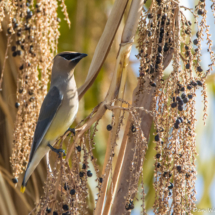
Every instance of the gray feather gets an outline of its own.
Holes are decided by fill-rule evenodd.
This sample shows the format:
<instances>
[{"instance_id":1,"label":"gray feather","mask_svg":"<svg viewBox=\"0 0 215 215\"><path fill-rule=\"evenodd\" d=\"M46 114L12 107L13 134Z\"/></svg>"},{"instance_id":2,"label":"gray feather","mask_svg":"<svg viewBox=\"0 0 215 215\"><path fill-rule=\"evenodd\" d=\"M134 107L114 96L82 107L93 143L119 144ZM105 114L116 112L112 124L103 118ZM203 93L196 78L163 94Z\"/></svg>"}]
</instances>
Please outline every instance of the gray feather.
<instances>
[{"instance_id":1,"label":"gray feather","mask_svg":"<svg viewBox=\"0 0 215 215\"><path fill-rule=\"evenodd\" d=\"M30 163L35 152L40 144L41 144L42 140L44 137L51 124L54 117L61 104L63 99L63 95L60 91L56 86L53 86L49 91L45 98L41 107L41 108L38 120L35 131L33 141L30 155L29 162Z\"/></svg>"}]
</instances>

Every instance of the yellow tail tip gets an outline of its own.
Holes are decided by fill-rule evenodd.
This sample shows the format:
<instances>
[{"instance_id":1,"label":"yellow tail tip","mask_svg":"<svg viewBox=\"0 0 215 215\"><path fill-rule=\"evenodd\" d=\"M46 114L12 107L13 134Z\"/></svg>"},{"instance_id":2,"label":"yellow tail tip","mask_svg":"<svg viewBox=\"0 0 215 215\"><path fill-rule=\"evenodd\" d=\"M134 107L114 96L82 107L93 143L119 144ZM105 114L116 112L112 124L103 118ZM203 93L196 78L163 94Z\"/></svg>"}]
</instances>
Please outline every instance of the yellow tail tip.
<instances>
[{"instance_id":1,"label":"yellow tail tip","mask_svg":"<svg viewBox=\"0 0 215 215\"><path fill-rule=\"evenodd\" d=\"M25 186L21 186L20 192L21 191L23 194L25 191L26 187Z\"/></svg>"}]
</instances>

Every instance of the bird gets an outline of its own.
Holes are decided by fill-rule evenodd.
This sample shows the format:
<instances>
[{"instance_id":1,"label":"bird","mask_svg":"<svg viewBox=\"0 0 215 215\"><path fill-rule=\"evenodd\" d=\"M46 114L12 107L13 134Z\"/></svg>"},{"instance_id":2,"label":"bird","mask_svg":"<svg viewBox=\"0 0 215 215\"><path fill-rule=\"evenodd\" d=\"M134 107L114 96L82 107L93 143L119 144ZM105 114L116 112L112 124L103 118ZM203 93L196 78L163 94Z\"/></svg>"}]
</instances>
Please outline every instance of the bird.
<instances>
[{"instance_id":1,"label":"bird","mask_svg":"<svg viewBox=\"0 0 215 215\"><path fill-rule=\"evenodd\" d=\"M58 54L54 57L51 77L51 81L50 88L42 103L38 119L34 133L28 164L25 172L22 184L20 191L24 193L26 188L27 182L29 178L41 160L46 154L50 150L54 151L60 155L62 152L65 156L64 150L54 148L53 146L57 138L61 136L69 129L75 118L78 111L79 103L78 94L76 84L74 77L74 70L79 61L83 58L87 56L87 54L66 51Z\"/></svg>"}]
</instances>

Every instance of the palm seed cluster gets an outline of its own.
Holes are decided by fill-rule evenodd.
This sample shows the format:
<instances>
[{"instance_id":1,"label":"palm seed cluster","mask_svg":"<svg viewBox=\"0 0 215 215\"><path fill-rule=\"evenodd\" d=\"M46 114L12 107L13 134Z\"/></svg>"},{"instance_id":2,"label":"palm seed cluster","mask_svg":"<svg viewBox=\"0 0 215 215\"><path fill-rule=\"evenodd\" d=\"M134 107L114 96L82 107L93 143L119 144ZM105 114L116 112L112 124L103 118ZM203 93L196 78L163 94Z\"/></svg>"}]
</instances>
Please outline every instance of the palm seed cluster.
<instances>
[{"instance_id":1,"label":"palm seed cluster","mask_svg":"<svg viewBox=\"0 0 215 215\"><path fill-rule=\"evenodd\" d=\"M49 214L50 213L54 215L61 214L89 214L89 210L94 208L88 204L89 193L92 193L91 189L88 185L88 178L90 178L94 175L90 169L90 162L92 163L96 172L96 180L98 191L100 190L103 180L102 176L99 172L96 158L94 158L93 153L95 142L94 138L96 134L99 121L97 121L93 127L85 132L81 139L79 143L76 144L71 155L71 159L72 167L66 160L61 157L56 156L56 161L53 170L49 170L46 181L44 189L44 196L40 200L39 204L35 207L32 213L40 214L45 213ZM68 141L67 150L69 152L69 148L73 147L73 143L71 136L70 136ZM81 121L77 127L80 127L81 124L92 117L94 110L85 120ZM112 127L111 125L108 125L106 130L111 131ZM59 141L59 146L62 147L62 140Z\"/></svg>"},{"instance_id":2,"label":"palm seed cluster","mask_svg":"<svg viewBox=\"0 0 215 215\"><path fill-rule=\"evenodd\" d=\"M10 54L20 62L19 68L19 72L17 80L17 91L16 96L17 100L15 104L17 111L14 134L13 135L13 150L11 160L14 178L18 178L19 174L21 174L26 167L32 141L32 138L41 103L47 92L47 88L52 64L52 60L57 51L57 47L59 34L59 19L57 15L58 2L54 0L49 1L43 0L36 2L32 0L16 0L10 1L2 0L0 3L0 30L7 32L8 40L8 45L5 57L5 60ZM70 25L64 2L62 0L61 5L68 23ZM3 78L4 70L2 73L1 84Z\"/></svg>"},{"instance_id":3,"label":"palm seed cluster","mask_svg":"<svg viewBox=\"0 0 215 215\"><path fill-rule=\"evenodd\" d=\"M147 84L146 88L144 89L147 94L154 87L153 119L156 131L154 138L156 145L155 167L154 174L155 179L154 184L155 191L154 214L166 214L172 211L176 214L189 213L195 208L196 195L195 184L196 175L195 160L196 153L195 124L195 117L196 109L195 104L196 90L201 89L204 105L204 114L203 119L206 120L207 100L205 80L215 64L215 56L212 50L212 43L209 32L209 27L206 23L207 12L205 8L205 0L200 0L193 10L180 5L180 1L167 1L157 0L153 2L148 11L143 11L139 25L139 33L138 46L139 52L138 57L141 63L140 68L140 91ZM203 71L201 64L201 43L205 33L207 37L208 52L210 53L211 63L206 71ZM168 66L167 58L171 56L173 69L169 76L164 80L164 69ZM189 10L193 16L194 22L189 21L184 14L184 10ZM192 36L193 25L195 25L196 32L194 40Z\"/></svg>"}]
</instances>

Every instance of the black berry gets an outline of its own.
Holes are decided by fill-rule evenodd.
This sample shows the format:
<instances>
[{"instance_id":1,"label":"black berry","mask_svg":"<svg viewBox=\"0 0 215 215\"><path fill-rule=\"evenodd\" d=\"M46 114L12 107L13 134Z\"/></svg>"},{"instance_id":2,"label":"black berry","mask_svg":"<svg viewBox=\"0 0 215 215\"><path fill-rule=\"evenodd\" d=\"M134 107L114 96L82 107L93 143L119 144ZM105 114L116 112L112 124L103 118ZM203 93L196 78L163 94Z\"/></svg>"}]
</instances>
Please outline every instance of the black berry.
<instances>
[{"instance_id":1,"label":"black berry","mask_svg":"<svg viewBox=\"0 0 215 215\"><path fill-rule=\"evenodd\" d=\"M75 195L75 189L71 189L70 192L71 195Z\"/></svg>"},{"instance_id":2,"label":"black berry","mask_svg":"<svg viewBox=\"0 0 215 215\"><path fill-rule=\"evenodd\" d=\"M178 166L176 167L179 173L180 173L182 169L181 166Z\"/></svg>"},{"instance_id":3,"label":"black berry","mask_svg":"<svg viewBox=\"0 0 215 215\"><path fill-rule=\"evenodd\" d=\"M26 19L29 19L33 16L33 12L32 11L28 11L27 14Z\"/></svg>"},{"instance_id":4,"label":"black berry","mask_svg":"<svg viewBox=\"0 0 215 215\"><path fill-rule=\"evenodd\" d=\"M68 211L69 210L69 206L65 204L65 206L64 204L62 208L64 209L62 210Z\"/></svg>"},{"instance_id":5,"label":"black berry","mask_svg":"<svg viewBox=\"0 0 215 215\"><path fill-rule=\"evenodd\" d=\"M13 52L16 51L16 46L12 46L11 49Z\"/></svg>"},{"instance_id":6,"label":"black berry","mask_svg":"<svg viewBox=\"0 0 215 215\"><path fill-rule=\"evenodd\" d=\"M195 81L191 81L191 83L190 84L194 86L194 87L198 85L197 84Z\"/></svg>"},{"instance_id":7,"label":"black berry","mask_svg":"<svg viewBox=\"0 0 215 215\"><path fill-rule=\"evenodd\" d=\"M152 82L150 82L150 84L152 87L156 87L156 83Z\"/></svg>"},{"instance_id":8,"label":"black berry","mask_svg":"<svg viewBox=\"0 0 215 215\"><path fill-rule=\"evenodd\" d=\"M202 86L204 84L200 81L197 81L197 85Z\"/></svg>"},{"instance_id":9,"label":"black berry","mask_svg":"<svg viewBox=\"0 0 215 215\"><path fill-rule=\"evenodd\" d=\"M182 92L181 97L183 100L186 96L186 94L184 93L183 94Z\"/></svg>"},{"instance_id":10,"label":"black berry","mask_svg":"<svg viewBox=\"0 0 215 215\"><path fill-rule=\"evenodd\" d=\"M107 130L110 131L112 130L112 125L108 124L110 125L107 125Z\"/></svg>"},{"instance_id":11,"label":"black berry","mask_svg":"<svg viewBox=\"0 0 215 215\"><path fill-rule=\"evenodd\" d=\"M179 111L183 111L183 106L179 105L178 108Z\"/></svg>"},{"instance_id":12,"label":"black berry","mask_svg":"<svg viewBox=\"0 0 215 215\"><path fill-rule=\"evenodd\" d=\"M51 213L51 208L48 208L47 206L46 211L47 213Z\"/></svg>"},{"instance_id":13,"label":"black berry","mask_svg":"<svg viewBox=\"0 0 215 215\"><path fill-rule=\"evenodd\" d=\"M192 85L187 85L187 89L190 90L192 89Z\"/></svg>"},{"instance_id":14,"label":"black berry","mask_svg":"<svg viewBox=\"0 0 215 215\"><path fill-rule=\"evenodd\" d=\"M154 17L153 16L150 12L148 15L149 20L150 19Z\"/></svg>"},{"instance_id":15,"label":"black berry","mask_svg":"<svg viewBox=\"0 0 215 215\"><path fill-rule=\"evenodd\" d=\"M158 158L159 159L161 155L158 153L157 155L156 153L156 158Z\"/></svg>"},{"instance_id":16,"label":"black berry","mask_svg":"<svg viewBox=\"0 0 215 215\"><path fill-rule=\"evenodd\" d=\"M168 189L173 189L173 187L174 187L172 183L170 183L170 186L169 184Z\"/></svg>"},{"instance_id":17,"label":"black berry","mask_svg":"<svg viewBox=\"0 0 215 215\"><path fill-rule=\"evenodd\" d=\"M188 98L191 99L193 98L193 95L192 94L188 94Z\"/></svg>"},{"instance_id":18,"label":"black berry","mask_svg":"<svg viewBox=\"0 0 215 215\"><path fill-rule=\"evenodd\" d=\"M69 190L68 184L66 182L64 185L64 190Z\"/></svg>"},{"instance_id":19,"label":"black berry","mask_svg":"<svg viewBox=\"0 0 215 215\"><path fill-rule=\"evenodd\" d=\"M22 51L21 50L17 50L16 52L19 57L22 53Z\"/></svg>"},{"instance_id":20,"label":"black berry","mask_svg":"<svg viewBox=\"0 0 215 215\"><path fill-rule=\"evenodd\" d=\"M20 103L16 102L15 105L15 106L17 109L20 105Z\"/></svg>"},{"instance_id":21,"label":"black berry","mask_svg":"<svg viewBox=\"0 0 215 215\"><path fill-rule=\"evenodd\" d=\"M18 183L18 179L17 178L13 178L12 181L14 184Z\"/></svg>"},{"instance_id":22,"label":"black berry","mask_svg":"<svg viewBox=\"0 0 215 215\"><path fill-rule=\"evenodd\" d=\"M193 41L194 45L197 45L198 43L198 39L196 39Z\"/></svg>"},{"instance_id":23,"label":"black berry","mask_svg":"<svg viewBox=\"0 0 215 215\"><path fill-rule=\"evenodd\" d=\"M84 172L79 172L79 176L82 178L84 176Z\"/></svg>"},{"instance_id":24,"label":"black berry","mask_svg":"<svg viewBox=\"0 0 215 215\"><path fill-rule=\"evenodd\" d=\"M203 71L200 65L199 67L198 65L197 70L198 72L202 72Z\"/></svg>"},{"instance_id":25,"label":"black berry","mask_svg":"<svg viewBox=\"0 0 215 215\"><path fill-rule=\"evenodd\" d=\"M78 152L81 152L81 146L77 146L76 148Z\"/></svg>"},{"instance_id":26,"label":"black berry","mask_svg":"<svg viewBox=\"0 0 215 215\"><path fill-rule=\"evenodd\" d=\"M204 13L205 12L201 9L198 10L198 15L203 15Z\"/></svg>"},{"instance_id":27,"label":"black berry","mask_svg":"<svg viewBox=\"0 0 215 215\"><path fill-rule=\"evenodd\" d=\"M186 69L190 69L190 63L187 63L186 65Z\"/></svg>"},{"instance_id":28,"label":"black berry","mask_svg":"<svg viewBox=\"0 0 215 215\"><path fill-rule=\"evenodd\" d=\"M178 118L175 123L178 124L182 123L181 122Z\"/></svg>"},{"instance_id":29,"label":"black berry","mask_svg":"<svg viewBox=\"0 0 215 215\"><path fill-rule=\"evenodd\" d=\"M130 204L126 204L125 208L126 210L130 210L134 209L134 205L133 202L128 203Z\"/></svg>"},{"instance_id":30,"label":"black berry","mask_svg":"<svg viewBox=\"0 0 215 215\"><path fill-rule=\"evenodd\" d=\"M179 102L183 100L178 96L176 98L177 99L175 100Z\"/></svg>"},{"instance_id":31,"label":"black berry","mask_svg":"<svg viewBox=\"0 0 215 215\"><path fill-rule=\"evenodd\" d=\"M87 172L87 176L90 177L92 177L93 174L92 173L89 169Z\"/></svg>"},{"instance_id":32,"label":"black berry","mask_svg":"<svg viewBox=\"0 0 215 215\"><path fill-rule=\"evenodd\" d=\"M12 56L15 57L17 56L17 52L15 52L17 51L13 52Z\"/></svg>"},{"instance_id":33,"label":"black berry","mask_svg":"<svg viewBox=\"0 0 215 215\"><path fill-rule=\"evenodd\" d=\"M171 104L172 109L173 108L177 107L177 103L175 102Z\"/></svg>"},{"instance_id":34,"label":"black berry","mask_svg":"<svg viewBox=\"0 0 215 215\"><path fill-rule=\"evenodd\" d=\"M183 101L179 101L178 104L179 106L183 106L184 102Z\"/></svg>"},{"instance_id":35,"label":"black berry","mask_svg":"<svg viewBox=\"0 0 215 215\"><path fill-rule=\"evenodd\" d=\"M182 124L183 122L183 121L182 117L178 117L178 121L179 119Z\"/></svg>"},{"instance_id":36,"label":"black berry","mask_svg":"<svg viewBox=\"0 0 215 215\"><path fill-rule=\"evenodd\" d=\"M134 134L136 132L136 128L133 124L131 127L131 130Z\"/></svg>"},{"instance_id":37,"label":"black berry","mask_svg":"<svg viewBox=\"0 0 215 215\"><path fill-rule=\"evenodd\" d=\"M19 70L23 70L24 66L25 65L21 65L19 68Z\"/></svg>"},{"instance_id":38,"label":"black berry","mask_svg":"<svg viewBox=\"0 0 215 215\"><path fill-rule=\"evenodd\" d=\"M179 124L177 123L175 123L174 126L177 130L179 128Z\"/></svg>"},{"instance_id":39,"label":"black berry","mask_svg":"<svg viewBox=\"0 0 215 215\"><path fill-rule=\"evenodd\" d=\"M155 137L155 141L159 141L160 140L159 135L158 133Z\"/></svg>"},{"instance_id":40,"label":"black berry","mask_svg":"<svg viewBox=\"0 0 215 215\"><path fill-rule=\"evenodd\" d=\"M189 101L188 98L184 98L183 101L185 103L187 103Z\"/></svg>"},{"instance_id":41,"label":"black berry","mask_svg":"<svg viewBox=\"0 0 215 215\"><path fill-rule=\"evenodd\" d=\"M166 177L168 173L169 172L164 172L163 175L163 177Z\"/></svg>"},{"instance_id":42,"label":"black berry","mask_svg":"<svg viewBox=\"0 0 215 215\"><path fill-rule=\"evenodd\" d=\"M8 34L12 34L12 32L11 28L8 28L7 31Z\"/></svg>"}]
</instances>

